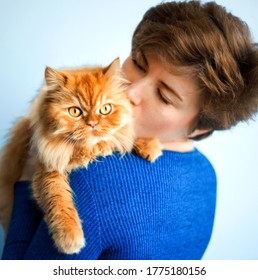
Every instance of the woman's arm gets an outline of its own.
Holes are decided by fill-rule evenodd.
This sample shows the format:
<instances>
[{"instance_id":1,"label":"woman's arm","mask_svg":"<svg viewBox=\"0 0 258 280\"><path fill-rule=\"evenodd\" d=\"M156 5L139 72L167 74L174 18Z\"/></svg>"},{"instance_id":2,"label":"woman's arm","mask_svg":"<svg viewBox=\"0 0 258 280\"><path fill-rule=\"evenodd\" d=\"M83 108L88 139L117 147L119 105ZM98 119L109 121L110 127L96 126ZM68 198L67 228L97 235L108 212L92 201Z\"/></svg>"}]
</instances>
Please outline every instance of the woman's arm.
<instances>
[{"instance_id":1,"label":"woman's arm","mask_svg":"<svg viewBox=\"0 0 258 280\"><path fill-rule=\"evenodd\" d=\"M19 181L15 183L14 190L14 202L13 211L8 233L3 252L2 259L10 259L14 260L23 259L29 245L37 229L42 218L41 212L37 206L32 198L31 194L30 181Z\"/></svg>"}]
</instances>

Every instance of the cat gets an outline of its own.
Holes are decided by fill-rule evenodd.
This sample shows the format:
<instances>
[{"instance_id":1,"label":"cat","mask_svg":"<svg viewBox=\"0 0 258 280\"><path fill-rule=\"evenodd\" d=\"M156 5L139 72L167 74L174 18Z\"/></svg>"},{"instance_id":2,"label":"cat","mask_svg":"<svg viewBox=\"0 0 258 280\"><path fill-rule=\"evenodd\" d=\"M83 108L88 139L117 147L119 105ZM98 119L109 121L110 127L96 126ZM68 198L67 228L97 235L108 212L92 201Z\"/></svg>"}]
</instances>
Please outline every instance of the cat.
<instances>
[{"instance_id":1,"label":"cat","mask_svg":"<svg viewBox=\"0 0 258 280\"><path fill-rule=\"evenodd\" d=\"M133 150L147 160L153 161L162 154L161 145L157 139L135 139L131 104L125 92L127 82L122 76L120 68L119 57L106 67L96 66L62 70L55 70L49 67L45 68L45 82L38 96L34 99L27 115L19 120L10 134L9 141L3 149L0 161L0 220L7 232L13 203L13 185L20 177L25 163L25 159L29 157L35 167L32 182L32 190L33 196L43 211L44 217L55 244L60 252L68 254L78 253L85 245L85 241L80 219L74 204L68 179L68 175L72 170L82 166L86 167L99 156L104 157L116 152L124 154Z\"/></svg>"}]
</instances>

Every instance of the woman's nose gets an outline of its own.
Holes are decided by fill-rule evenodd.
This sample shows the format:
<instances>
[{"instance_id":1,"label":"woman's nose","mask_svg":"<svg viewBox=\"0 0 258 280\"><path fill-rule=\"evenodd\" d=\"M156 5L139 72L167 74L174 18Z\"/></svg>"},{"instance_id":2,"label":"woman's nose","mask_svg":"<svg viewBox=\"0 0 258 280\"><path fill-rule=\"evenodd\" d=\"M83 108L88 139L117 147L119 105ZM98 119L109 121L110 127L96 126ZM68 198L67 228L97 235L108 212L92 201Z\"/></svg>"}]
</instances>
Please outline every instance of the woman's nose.
<instances>
[{"instance_id":1,"label":"woman's nose","mask_svg":"<svg viewBox=\"0 0 258 280\"><path fill-rule=\"evenodd\" d=\"M146 90L146 89L143 82L139 81L135 82L134 82L128 87L127 92L128 97L132 104L132 105L137 106L139 106L141 103L143 99L143 94Z\"/></svg>"}]
</instances>

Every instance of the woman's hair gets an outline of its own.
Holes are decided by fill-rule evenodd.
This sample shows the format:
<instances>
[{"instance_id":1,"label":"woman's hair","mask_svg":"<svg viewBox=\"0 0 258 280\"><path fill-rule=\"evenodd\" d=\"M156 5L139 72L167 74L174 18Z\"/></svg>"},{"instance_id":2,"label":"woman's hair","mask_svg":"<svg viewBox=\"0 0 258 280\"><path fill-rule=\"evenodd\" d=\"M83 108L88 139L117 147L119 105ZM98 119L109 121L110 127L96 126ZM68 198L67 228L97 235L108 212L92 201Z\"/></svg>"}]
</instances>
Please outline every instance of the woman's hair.
<instances>
[{"instance_id":1,"label":"woman's hair","mask_svg":"<svg viewBox=\"0 0 258 280\"><path fill-rule=\"evenodd\" d=\"M195 129L209 129L209 132L193 139L198 140L208 136L215 130L225 130L235 125L240 121L245 121L252 117L258 110L258 48L253 42L247 25L238 18L229 13L222 7L213 2L202 4L198 1L190 1L186 2L169 2L160 4L148 10L134 32L132 43L132 53L135 54L139 52L156 54L166 66L172 65L183 74L190 75L196 78L199 85L201 97L201 107Z\"/></svg>"}]
</instances>

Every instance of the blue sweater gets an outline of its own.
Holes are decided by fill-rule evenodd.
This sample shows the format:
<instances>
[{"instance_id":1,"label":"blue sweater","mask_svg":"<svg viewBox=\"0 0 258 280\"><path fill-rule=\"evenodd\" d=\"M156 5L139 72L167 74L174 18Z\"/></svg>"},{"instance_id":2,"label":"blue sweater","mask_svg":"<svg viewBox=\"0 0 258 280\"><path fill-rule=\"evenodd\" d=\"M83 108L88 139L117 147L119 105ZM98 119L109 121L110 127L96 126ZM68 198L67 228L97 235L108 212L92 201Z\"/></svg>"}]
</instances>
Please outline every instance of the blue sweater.
<instances>
[{"instance_id":1,"label":"blue sweater","mask_svg":"<svg viewBox=\"0 0 258 280\"><path fill-rule=\"evenodd\" d=\"M129 153L123 157L117 154L105 158L91 164L88 169L82 168L71 173L70 184L74 192L76 205L82 222L87 244L79 254L67 255L59 253L54 246L40 211L30 197L29 182L17 182L15 188L15 203L11 225L3 254L3 259L157 259L201 259L207 247L211 236L214 218L216 198L216 176L213 168L207 158L196 149L191 152L183 153L164 151L163 155L154 164Z\"/></svg>"}]
</instances>

